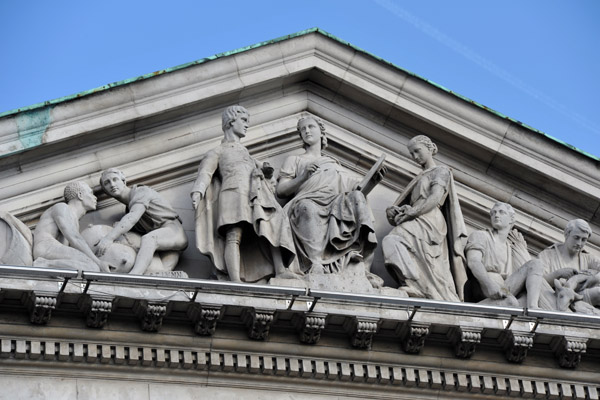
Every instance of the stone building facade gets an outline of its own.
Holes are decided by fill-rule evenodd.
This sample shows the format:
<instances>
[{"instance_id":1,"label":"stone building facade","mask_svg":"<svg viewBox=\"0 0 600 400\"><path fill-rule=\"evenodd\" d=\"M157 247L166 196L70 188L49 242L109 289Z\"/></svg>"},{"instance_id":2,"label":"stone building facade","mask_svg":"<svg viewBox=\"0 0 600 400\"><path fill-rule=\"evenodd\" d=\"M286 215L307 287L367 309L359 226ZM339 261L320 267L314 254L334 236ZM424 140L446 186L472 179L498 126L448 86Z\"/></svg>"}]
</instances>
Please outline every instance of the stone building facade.
<instances>
[{"instance_id":1,"label":"stone building facade","mask_svg":"<svg viewBox=\"0 0 600 400\"><path fill-rule=\"evenodd\" d=\"M184 252L177 268L190 278L116 275L0 266L0 398L157 399L168 396L180 398L280 398L465 399L508 397L560 399L597 399L600 388L600 316L358 293L350 287L346 292L211 280L212 262L192 244ZM406 145L413 136L425 133L438 144L437 162L452 168L465 224L470 232L488 226L489 210L496 201L508 202L517 210L516 228L525 236L532 257L554 242L560 242L566 222L579 217L589 222L593 232L586 247L592 255L600 255L600 193L598 161L522 124L457 95L316 29L38 105L0 115L0 208L34 228L44 210L61 200L64 186L75 179L87 182L99 197L98 209L82 218L81 225L116 222L124 207L102 193L98 184L101 171L116 166L126 173L129 183L150 185L170 201L181 217L189 242L195 243L194 214L189 194L201 159L222 139L221 111L230 104L240 104L250 111L251 124L243 143L254 157L280 168L285 157L302 151L295 124L300 116L317 116L327 125L329 146L326 151L356 178L365 174L381 154L386 154L387 177L368 195L379 243L390 230L384 211L420 170L408 154ZM393 287L378 247L371 271Z\"/></svg>"}]
</instances>

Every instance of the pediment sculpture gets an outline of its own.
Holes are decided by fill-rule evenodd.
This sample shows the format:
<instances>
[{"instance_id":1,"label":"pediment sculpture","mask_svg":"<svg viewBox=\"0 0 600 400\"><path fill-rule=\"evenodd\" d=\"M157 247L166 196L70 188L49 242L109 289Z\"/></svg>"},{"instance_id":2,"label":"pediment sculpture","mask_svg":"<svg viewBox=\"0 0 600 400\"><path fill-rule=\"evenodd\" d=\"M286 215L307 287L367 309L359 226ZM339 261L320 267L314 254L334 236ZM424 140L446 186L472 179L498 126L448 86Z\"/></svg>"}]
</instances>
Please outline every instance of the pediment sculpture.
<instances>
[{"instance_id":1,"label":"pediment sculpture","mask_svg":"<svg viewBox=\"0 0 600 400\"><path fill-rule=\"evenodd\" d=\"M201 253L209 256L214 265L217 277L235 282L264 282L274 276L293 276L288 268L296 255L290 226L288 220L276 199L269 181L273 172L272 168L254 159L240 141L246 134L250 117L248 111L240 106L230 106L222 113L222 125L224 138L220 145L207 153L200 164L197 177L191 193L193 206L196 211L196 244Z\"/></svg>"},{"instance_id":2,"label":"pediment sculpture","mask_svg":"<svg viewBox=\"0 0 600 400\"><path fill-rule=\"evenodd\" d=\"M490 228L467 234L451 169L434 161L437 147L427 136L419 135L408 141L410 157L423 168L386 211L388 221L393 227L381 242L385 266L398 288L384 287L382 278L370 271L376 247L375 220L366 197L386 174L382 156L361 181L349 175L336 159L323 152L327 145L327 132L322 121L314 116L301 117L296 124L305 152L288 156L276 176L270 164L254 159L242 143L249 125L249 112L241 106L230 106L222 114L223 142L203 156L191 194L195 217L196 248L213 262L216 278L235 282L262 283L339 291L415 297L437 300L478 302L495 305L600 314L600 261L584 249L591 232L590 225L580 219L569 221L564 232L565 242L553 244L533 259L522 235L513 228L516 212L510 204L497 202L490 211ZM5 240L0 248L0 262L5 264L74 269L86 271L176 276L188 276L182 271L174 271L188 241L179 215L163 195L144 185L128 186L123 171L110 167L100 176L100 186L107 194L126 206L126 212L115 224L92 225L80 230L80 219L87 213L96 209L97 198L85 182L71 182L65 186L64 201L53 205L42 214L33 234L26 225L8 213L0 213L0 233Z\"/></svg>"},{"instance_id":3,"label":"pediment sculpture","mask_svg":"<svg viewBox=\"0 0 600 400\"><path fill-rule=\"evenodd\" d=\"M327 134L323 122L315 117L310 116L298 119L297 130L303 143L304 153L287 157L280 170L276 193L282 198L287 200L284 210L290 221L297 254L297 258L292 268L298 275L314 277L321 276L325 279L332 276L338 277L353 274L356 278L354 284L361 282L366 290L380 287L383 282L381 278L370 272L374 251L377 245L374 226L374 218L366 199L369 190L383 178L386 170L379 164L368 179L362 182L347 175L337 160L321 152L327 147ZM338 280L337 289L353 290L352 286L346 286ZM334 284L330 279L329 287Z\"/></svg>"},{"instance_id":4,"label":"pediment sculpture","mask_svg":"<svg viewBox=\"0 0 600 400\"><path fill-rule=\"evenodd\" d=\"M427 136L419 135L409 140L408 147L411 157L424 169L408 185L396 201L386 211L388 220L394 228L382 241L382 247L385 265L390 274L407 293L409 297L420 297L438 300L457 301L464 301L464 286L467 280L463 250L467 234L454 184L452 172L447 166L437 166L433 158L437 151L437 147Z\"/></svg>"}]
</instances>

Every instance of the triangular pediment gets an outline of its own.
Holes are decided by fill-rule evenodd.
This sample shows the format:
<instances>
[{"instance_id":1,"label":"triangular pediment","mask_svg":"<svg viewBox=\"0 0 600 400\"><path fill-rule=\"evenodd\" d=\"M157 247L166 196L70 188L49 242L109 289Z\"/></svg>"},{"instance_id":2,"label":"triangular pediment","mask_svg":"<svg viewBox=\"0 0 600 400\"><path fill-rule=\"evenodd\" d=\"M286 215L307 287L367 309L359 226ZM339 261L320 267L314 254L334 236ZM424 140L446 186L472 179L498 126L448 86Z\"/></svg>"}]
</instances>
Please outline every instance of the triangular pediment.
<instances>
[{"instance_id":1,"label":"triangular pediment","mask_svg":"<svg viewBox=\"0 0 600 400\"><path fill-rule=\"evenodd\" d=\"M57 376L90 393L138 392L151 397L173 392L190 399L202 391L208 396L305 396L340 397L352 392L356 398L479 398L484 395L585 399L597 397L599 343L598 316L506 306L409 297L386 270L380 243L392 229L385 211L421 170L406 148L411 137L427 134L437 145L436 163L452 168L457 196L468 233L489 227L489 211L496 201L510 202L517 212L515 226L524 236L532 257L551 243L562 241L566 222L578 217L589 221L594 232L586 248L594 255L600 255L600 176L597 160L575 151L522 124L464 98L317 29L311 30L23 109L0 115L0 237L7 232L6 212L28 225L16 224L31 244L29 229L35 227L44 211L63 200L64 185L78 179L90 184L98 198L98 207L80 220L81 231L90 224L112 225L122 217L126 206L103 193L98 182L102 171L116 166L126 174L128 185L143 184L154 188L177 212L189 243L175 270L153 276L0 265L2 283L0 290L1 366L17 384L53 387ZM297 280L268 275L253 283L214 280L215 264L196 247L197 220L190 193L199 174L198 165L223 139L221 112L233 103L244 106L250 113L250 126L242 142L254 159L271 162L276 176L286 157L304 152L296 124L302 116L322 119L328 133L325 154L336 159L347 174L360 180L383 153L387 175L367 196L374 219L374 235L378 241L370 271L383 279L385 288L365 270L364 255L349 257L342 274L306 274ZM326 286L335 280L343 290Z\"/></svg>"},{"instance_id":2,"label":"triangular pediment","mask_svg":"<svg viewBox=\"0 0 600 400\"><path fill-rule=\"evenodd\" d=\"M299 148L295 126L298 115L312 114L324 120L331 136L330 151L346 168L362 173L379 154L386 153L390 173L381 188L397 194L419 169L408 157L405 143L416 134L427 134L439 145L438 161L453 168L467 224L473 228L485 227L487 210L495 200L507 201L520 211L517 225L527 236L535 251L560 238L566 220L576 216L596 224L600 202L597 161L582 155L506 117L501 116L354 47L316 30L119 83L97 91L0 117L0 136L2 195L0 207L32 223L48 205L58 200L65 183L77 179L87 180L97 188L97 178L103 169L115 166L122 168L133 182L144 182L163 189L183 187L190 182L202 155L221 140L220 113L229 104L242 104L251 112L251 127L245 143L257 158L280 160L287 153ZM188 193L175 195L183 208ZM599 242L595 234L590 247L595 251Z\"/></svg>"}]
</instances>

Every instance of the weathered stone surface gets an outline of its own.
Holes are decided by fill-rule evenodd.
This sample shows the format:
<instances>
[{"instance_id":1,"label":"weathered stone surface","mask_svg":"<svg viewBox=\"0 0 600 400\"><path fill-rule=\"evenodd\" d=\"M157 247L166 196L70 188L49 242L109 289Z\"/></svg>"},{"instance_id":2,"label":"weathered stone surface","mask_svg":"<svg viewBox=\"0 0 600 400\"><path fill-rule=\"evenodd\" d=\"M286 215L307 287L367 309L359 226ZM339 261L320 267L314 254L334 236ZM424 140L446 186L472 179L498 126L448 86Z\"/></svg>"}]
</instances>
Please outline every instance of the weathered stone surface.
<instances>
[{"instance_id":1,"label":"weathered stone surface","mask_svg":"<svg viewBox=\"0 0 600 400\"><path fill-rule=\"evenodd\" d=\"M55 204L43 213L35 229L33 245L34 266L52 268L68 268L87 271L102 272L109 272L108 263L99 259L80 234L79 220L88 212L96 209L97 200L89 186L83 182L72 182L65 186L64 191L65 203ZM66 240L67 245L62 242Z\"/></svg>"},{"instance_id":2,"label":"weathered stone surface","mask_svg":"<svg viewBox=\"0 0 600 400\"><path fill-rule=\"evenodd\" d=\"M251 157L247 149L239 141L245 136L249 125L249 112L241 106L230 106L223 112L222 123L224 138L221 145L207 153L199 166L197 179L191 191L192 202L196 212L196 244L200 252L210 257L218 277L225 277L234 282L256 282L277 275L282 275L294 258L295 250L288 221L274 195L272 186L268 180L272 178L273 170L267 163L261 164Z\"/></svg>"},{"instance_id":3,"label":"weathered stone surface","mask_svg":"<svg viewBox=\"0 0 600 400\"><path fill-rule=\"evenodd\" d=\"M53 293L41 292L32 292L30 293L24 293L22 301L26 304L30 314L30 319L31 323L39 325L46 324L51 320L52 312L56 307L57 303L57 295Z\"/></svg>"},{"instance_id":4,"label":"weathered stone surface","mask_svg":"<svg viewBox=\"0 0 600 400\"><path fill-rule=\"evenodd\" d=\"M298 120L297 127L305 150L303 154L289 156L284 162L279 172L279 179L277 185L277 193L281 198L290 198L284 209L289 217L296 246L298 263L294 268L298 274L326 274L343 272L350 263L361 264L365 269L365 273L369 274L376 242L374 231L374 219L363 192L359 190L360 184L344 176L344 171L338 161L321 153L328 146L325 126L321 120L311 115ZM386 170L375 171L374 182L380 182Z\"/></svg>"},{"instance_id":5,"label":"weathered stone surface","mask_svg":"<svg viewBox=\"0 0 600 400\"><path fill-rule=\"evenodd\" d=\"M217 323L221 316L221 306L209 305L192 304L188 309L187 314L194 324L194 330L198 335L205 336L210 336L214 334L217 326Z\"/></svg>"},{"instance_id":6,"label":"weathered stone surface","mask_svg":"<svg viewBox=\"0 0 600 400\"><path fill-rule=\"evenodd\" d=\"M361 349L371 349L373 343L373 339L378 330L380 321L376 318L371 318L359 317L346 320L345 330L347 331L350 336L352 346Z\"/></svg>"},{"instance_id":7,"label":"weathered stone surface","mask_svg":"<svg viewBox=\"0 0 600 400\"><path fill-rule=\"evenodd\" d=\"M430 332L430 325L425 323L408 322L399 326L398 333L403 350L407 353L415 354L419 353L425 344L425 340Z\"/></svg>"},{"instance_id":8,"label":"weathered stone surface","mask_svg":"<svg viewBox=\"0 0 600 400\"><path fill-rule=\"evenodd\" d=\"M274 312L269 310L263 310L249 309L245 308L242 314L243 321L246 326L249 338L256 340L265 340L268 338L272 324L274 320Z\"/></svg>"},{"instance_id":9,"label":"weathered stone surface","mask_svg":"<svg viewBox=\"0 0 600 400\"><path fill-rule=\"evenodd\" d=\"M97 295L93 296L82 296L79 301L79 307L86 317L86 325L91 328L102 328L106 325L109 316L112 311L114 303L113 304L114 298L111 296L100 296Z\"/></svg>"},{"instance_id":10,"label":"weathered stone surface","mask_svg":"<svg viewBox=\"0 0 600 400\"><path fill-rule=\"evenodd\" d=\"M233 101L246 105L257 119L244 142L254 160L269 160L276 172L286 157L302 152L295 128L299 116L309 113L327 121L330 145L325 154L337 159L345 171L362 176L380 153L387 152L388 176L368 197L375 221L374 230L379 242L390 228L385 226L385 208L419 171L404 148L410 136L425 131L440 147L439 163L451 166L469 232L485 226L488 211L496 199L511 203L518 211L516 226L527 238L530 252L536 253L549 243L560 242L564 225L573 215L589 220L594 231L598 230L599 193L596 160L586 158L510 120L506 119L317 32L203 62L174 71L40 109L51 117L43 142L18 154L11 154L21 137L12 116L0 118L0 151L2 158L0 206L32 226L46 209L57 202L66 183L83 178L95 183L102 169L120 165L133 183L152 186L171 203L181 217L188 240L195 240L194 212L188 198L198 161L222 139L218 110ZM69 394L73 393L59 376L77 376L77 384L100 389L80 389L81 396L124 395L137 399L138 392L156 398L168 395L190 398L234 393L238 397L308 396L312 398L350 397L373 398L477 398L483 395L592 398L596 398L598 343L590 339L583 354L566 350L567 365L577 363L577 370L559 369L549 350L557 337L572 336L579 343L598 336L594 322L547 315L540 320L532 350L522 365L498 362L496 340L508 315L450 308L443 303L393 304L378 299L359 301L344 299L315 299L308 295L290 306L293 296L230 290L200 290L198 302L223 305L223 315L210 338L193 335L186 317L190 296L187 287L91 282L90 291L103 291L120 299L103 330L88 329L77 305L81 295L80 282L69 283L57 301L49 325L40 327L28 323L25 308L18 302L23 293L44 289L50 298L58 292L57 281L2 277L0 291L2 332L0 362L8 390L31 397L42 392L56 399L61 396L38 382L52 380ZM414 322L429 323L433 343L418 355L399 352L393 328L406 322L411 310L419 308ZM139 329L133 309L136 300L164 299L173 310L160 332L149 335ZM476 354L470 359L454 359L447 333L466 323L483 327ZM307 303L316 304L314 311L328 314L317 345L306 346L297 340L293 317L308 312ZM274 312L269 339L259 342L245 340L241 315L243 307ZM350 348L343 326L356 317L381 320L370 350ZM209 277L212 262L192 247L181 254L181 268L193 278ZM99 209L82 217L81 225L117 222L123 206L102 197ZM374 253L373 271L390 283L380 250ZM530 319L520 305L512 328L522 329ZM592 255L598 255L599 236L593 234L587 247ZM340 284L353 294L358 282ZM319 289L337 286L327 281ZM106 382L114 385L101 393Z\"/></svg>"},{"instance_id":11,"label":"weathered stone surface","mask_svg":"<svg viewBox=\"0 0 600 400\"><path fill-rule=\"evenodd\" d=\"M111 258L121 273L128 273L140 275L145 274L172 271L178 263L180 252L187 248L188 242L179 216L166 199L153 189L142 185L127 186L124 173L116 168L110 168L102 172L100 179L101 186L106 193L127 206L127 212L95 245L94 249L99 256L114 254ZM140 239L136 235L123 239L129 246L118 243L114 244L116 240L129 233L133 229L140 233ZM154 257L158 249L160 259ZM133 257L128 247L135 250ZM139 245L133 243L135 239L139 240Z\"/></svg>"},{"instance_id":12,"label":"weathered stone surface","mask_svg":"<svg viewBox=\"0 0 600 400\"><path fill-rule=\"evenodd\" d=\"M382 247L385 265L389 272L409 296L451 301L464 301L464 286L467 280L463 250L466 231L451 170L445 166L437 166L433 158L437 151L437 146L426 136L420 135L413 138L407 145L413 160L420 164L423 171L412 180L401 195L386 211L387 219L394 228L382 241Z\"/></svg>"},{"instance_id":13,"label":"weathered stone surface","mask_svg":"<svg viewBox=\"0 0 600 400\"><path fill-rule=\"evenodd\" d=\"M164 316L167 314L167 303L154 302L145 300L137 300L134 305L134 311L137 315L141 323L142 330L150 332L158 332L162 325Z\"/></svg>"},{"instance_id":14,"label":"weathered stone surface","mask_svg":"<svg viewBox=\"0 0 600 400\"><path fill-rule=\"evenodd\" d=\"M514 363L522 363L526 357L529 349L533 346L533 342L535 334L530 332L521 332L509 330L505 330L500 339L507 360Z\"/></svg>"},{"instance_id":15,"label":"weathered stone surface","mask_svg":"<svg viewBox=\"0 0 600 400\"><path fill-rule=\"evenodd\" d=\"M23 266L31 266L33 262L32 254L33 236L29 228L19 220L9 213L0 210L0 264Z\"/></svg>"},{"instance_id":16,"label":"weathered stone surface","mask_svg":"<svg viewBox=\"0 0 600 400\"><path fill-rule=\"evenodd\" d=\"M553 349L559 365L564 368L575 368L580 364L582 355L586 352L589 339L585 338L564 337L554 339Z\"/></svg>"},{"instance_id":17,"label":"weathered stone surface","mask_svg":"<svg viewBox=\"0 0 600 400\"><path fill-rule=\"evenodd\" d=\"M298 332L300 341L307 344L317 344L320 339L321 333L325 329L327 315L322 313L314 313L310 312L302 315L294 314L293 322Z\"/></svg>"},{"instance_id":18,"label":"weathered stone surface","mask_svg":"<svg viewBox=\"0 0 600 400\"><path fill-rule=\"evenodd\" d=\"M482 330L481 328L463 327L453 328L449 333L449 337L454 346L455 355L460 358L470 358L475 352L478 343L480 343Z\"/></svg>"}]
</instances>

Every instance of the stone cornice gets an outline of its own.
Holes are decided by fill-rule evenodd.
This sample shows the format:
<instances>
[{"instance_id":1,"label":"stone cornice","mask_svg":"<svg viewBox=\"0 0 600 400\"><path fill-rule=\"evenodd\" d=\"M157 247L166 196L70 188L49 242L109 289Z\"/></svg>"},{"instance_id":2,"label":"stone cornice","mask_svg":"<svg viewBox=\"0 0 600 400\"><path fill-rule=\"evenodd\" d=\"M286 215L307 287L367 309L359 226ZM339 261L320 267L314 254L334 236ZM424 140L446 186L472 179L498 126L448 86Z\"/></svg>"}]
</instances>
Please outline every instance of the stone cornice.
<instances>
[{"instance_id":1,"label":"stone cornice","mask_svg":"<svg viewBox=\"0 0 600 400\"><path fill-rule=\"evenodd\" d=\"M114 127L122 126L163 115L167 117L176 110L200 104L209 98L211 103L226 98L228 102L237 101L270 88L284 88L296 79L307 79L302 74L312 70L335 77L336 85L330 89L343 95L345 86L362 92L370 105L376 102L390 105L384 118L392 120L396 111L407 114L453 136L455 141L464 141L490 155L489 166L493 166L498 158L504 159L515 167L526 166L554 182L600 199L600 189L597 185L597 162L579 155L567 148L444 91L428 83L321 35L313 33L229 56L153 78L129 84L112 90L54 106L51 111L40 143L47 144ZM0 119L0 136L5 138L1 147L3 154L9 154L22 146L16 121L12 116ZM197 108L193 107L186 112L195 112Z\"/></svg>"},{"instance_id":2,"label":"stone cornice","mask_svg":"<svg viewBox=\"0 0 600 400\"><path fill-rule=\"evenodd\" d=\"M597 318L581 316L415 299L379 297L222 282L95 274L89 274L88 279L70 279L65 286L62 278L4 277L0 286L0 369L10 374L16 367L22 375L51 376L71 376L108 379L116 375L157 382L193 382L203 376L211 386L235 382L235 387L260 387L271 388L302 385L314 393L328 394L327 385L348 384L358 393L369 391L376 398L398 398L398 388L406 398L435 398L444 397L478 398L482 395L579 399L596 398L598 391L600 348L600 324ZM35 309L51 303L30 301L37 297L53 300L53 317L36 321L28 319ZM94 307L82 306L82 298L97 301L95 312L105 312L108 322L99 325L87 323ZM149 324L147 314L160 315L161 325L152 316ZM312 333L298 335L296 330L309 328ZM151 304L159 305L160 312L149 308Z\"/></svg>"},{"instance_id":3,"label":"stone cornice","mask_svg":"<svg viewBox=\"0 0 600 400\"><path fill-rule=\"evenodd\" d=\"M222 328L246 331L249 339L266 341L272 333L303 331L298 341L317 345L322 335L345 336L343 341L358 349L370 349L374 343L396 342L396 352L418 354L431 343L434 347L453 348L470 346L468 357L457 351L457 357L470 358L479 351L505 353L508 361L520 363L525 361L528 353L554 355L562 367L575 368L585 357L598 358L600 349L600 317L579 314L551 312L416 299L331 292L307 289L200 280L107 274L85 274L83 279L66 278L20 277L20 268L3 267L3 274L15 275L2 280L0 287L2 309L28 316L31 323L51 327L53 315L59 313L60 317L83 321L90 328L103 328L115 321L138 321L141 331L159 332L164 324L187 325L200 335L212 336ZM37 274L43 277L45 269L38 269ZM51 277L55 270L48 270L46 274ZM307 334L313 339L302 340Z\"/></svg>"}]
</instances>

